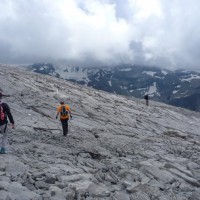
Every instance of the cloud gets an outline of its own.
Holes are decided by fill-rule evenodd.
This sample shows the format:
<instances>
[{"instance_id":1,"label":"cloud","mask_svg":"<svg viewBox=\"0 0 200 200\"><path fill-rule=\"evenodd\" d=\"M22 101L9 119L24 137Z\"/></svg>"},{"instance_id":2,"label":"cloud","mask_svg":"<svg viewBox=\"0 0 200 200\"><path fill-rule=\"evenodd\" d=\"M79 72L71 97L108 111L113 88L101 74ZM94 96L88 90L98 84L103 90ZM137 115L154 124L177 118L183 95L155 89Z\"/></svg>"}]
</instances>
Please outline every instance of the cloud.
<instances>
[{"instance_id":1,"label":"cloud","mask_svg":"<svg viewBox=\"0 0 200 200\"><path fill-rule=\"evenodd\" d=\"M0 6L1 10L0 15L0 62L7 63L26 63L42 61L76 61L79 63L119 64L120 63L147 64L173 68L198 68L200 61L200 52L199 48L200 42L200 29L199 23L200 13L198 10L200 3L198 0L175 0L171 1L163 0L126 0L89 0L85 1L81 0L31 0L27 1L21 0L0 0Z\"/></svg>"}]
</instances>

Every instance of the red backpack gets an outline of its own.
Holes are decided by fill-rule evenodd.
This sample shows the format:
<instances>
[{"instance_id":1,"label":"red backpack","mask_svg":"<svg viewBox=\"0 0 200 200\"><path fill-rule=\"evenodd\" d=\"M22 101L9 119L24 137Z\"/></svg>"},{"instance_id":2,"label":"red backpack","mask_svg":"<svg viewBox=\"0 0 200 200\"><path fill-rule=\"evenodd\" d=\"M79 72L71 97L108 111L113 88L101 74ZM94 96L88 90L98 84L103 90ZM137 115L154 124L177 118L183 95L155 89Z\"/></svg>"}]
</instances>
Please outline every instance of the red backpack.
<instances>
[{"instance_id":1,"label":"red backpack","mask_svg":"<svg viewBox=\"0 0 200 200\"><path fill-rule=\"evenodd\" d=\"M5 119L5 113L3 112L3 108L1 103L0 105L0 121L4 121Z\"/></svg>"}]
</instances>

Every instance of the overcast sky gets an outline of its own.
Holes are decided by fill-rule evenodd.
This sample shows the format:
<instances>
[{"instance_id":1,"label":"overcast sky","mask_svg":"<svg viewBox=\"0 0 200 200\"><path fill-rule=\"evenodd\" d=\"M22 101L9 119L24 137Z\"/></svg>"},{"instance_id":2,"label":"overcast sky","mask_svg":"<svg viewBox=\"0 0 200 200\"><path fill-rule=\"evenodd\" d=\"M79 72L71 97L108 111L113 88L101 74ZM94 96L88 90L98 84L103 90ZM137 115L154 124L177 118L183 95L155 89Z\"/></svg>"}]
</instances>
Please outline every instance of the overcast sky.
<instances>
[{"instance_id":1,"label":"overcast sky","mask_svg":"<svg viewBox=\"0 0 200 200\"><path fill-rule=\"evenodd\" d=\"M118 64L123 63L155 65L171 68L193 68L200 69L200 0L0 0L0 63L31 63L41 61L76 61L80 63Z\"/></svg>"}]
</instances>

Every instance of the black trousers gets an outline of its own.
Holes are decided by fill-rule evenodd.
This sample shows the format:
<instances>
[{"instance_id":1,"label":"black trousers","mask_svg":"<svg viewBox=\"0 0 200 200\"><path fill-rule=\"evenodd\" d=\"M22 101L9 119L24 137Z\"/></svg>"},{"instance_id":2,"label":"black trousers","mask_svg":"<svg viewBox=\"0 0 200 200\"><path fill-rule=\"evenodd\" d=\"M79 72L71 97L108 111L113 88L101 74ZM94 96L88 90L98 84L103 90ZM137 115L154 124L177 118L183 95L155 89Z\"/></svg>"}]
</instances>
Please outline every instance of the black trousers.
<instances>
[{"instance_id":1,"label":"black trousers","mask_svg":"<svg viewBox=\"0 0 200 200\"><path fill-rule=\"evenodd\" d=\"M63 134L65 137L68 133L68 119L61 119L62 126L63 132Z\"/></svg>"}]
</instances>

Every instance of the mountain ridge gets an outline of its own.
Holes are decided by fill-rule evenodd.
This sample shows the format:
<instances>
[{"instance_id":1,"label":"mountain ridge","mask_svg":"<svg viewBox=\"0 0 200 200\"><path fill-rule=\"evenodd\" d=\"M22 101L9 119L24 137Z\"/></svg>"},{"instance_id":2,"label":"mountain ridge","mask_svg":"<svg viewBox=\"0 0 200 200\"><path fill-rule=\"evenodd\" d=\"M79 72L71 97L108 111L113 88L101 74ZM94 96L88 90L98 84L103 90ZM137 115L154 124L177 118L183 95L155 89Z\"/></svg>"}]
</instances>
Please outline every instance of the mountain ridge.
<instances>
[{"instance_id":1,"label":"mountain ridge","mask_svg":"<svg viewBox=\"0 0 200 200\"><path fill-rule=\"evenodd\" d=\"M143 98L145 92L148 91L150 99L166 103L172 105L185 108L196 111L200 111L200 73L196 71L177 70L173 71L162 69L155 67L144 66L130 65L123 65L111 67L97 68L92 68L86 67L84 68L68 66L55 66L51 64L39 63L30 66L29 69L36 72L44 74L48 74L56 77L60 77L80 84L90 86L96 89L127 96L133 96L139 98Z\"/></svg>"}]
</instances>

